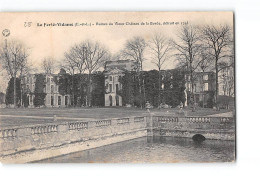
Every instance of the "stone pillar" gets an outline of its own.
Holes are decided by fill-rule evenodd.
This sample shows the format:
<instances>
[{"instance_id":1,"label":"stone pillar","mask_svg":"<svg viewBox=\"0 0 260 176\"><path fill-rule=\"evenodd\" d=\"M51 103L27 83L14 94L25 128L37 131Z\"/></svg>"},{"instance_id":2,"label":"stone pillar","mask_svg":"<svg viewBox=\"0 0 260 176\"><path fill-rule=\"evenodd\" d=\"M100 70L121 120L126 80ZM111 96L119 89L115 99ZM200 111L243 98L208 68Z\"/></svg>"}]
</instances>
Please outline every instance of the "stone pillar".
<instances>
[{"instance_id":1,"label":"stone pillar","mask_svg":"<svg viewBox=\"0 0 260 176\"><path fill-rule=\"evenodd\" d=\"M17 129L17 137L20 137L31 136L31 129L29 128L19 128L21 129Z\"/></svg>"},{"instance_id":2,"label":"stone pillar","mask_svg":"<svg viewBox=\"0 0 260 176\"><path fill-rule=\"evenodd\" d=\"M69 127L68 124L62 124L58 125L58 130L57 128L58 133L63 132L68 132L69 131Z\"/></svg>"},{"instance_id":3,"label":"stone pillar","mask_svg":"<svg viewBox=\"0 0 260 176\"><path fill-rule=\"evenodd\" d=\"M153 136L153 117L154 119L153 115L155 114L149 112L149 114L145 116L146 125L147 129L147 136Z\"/></svg>"}]
</instances>

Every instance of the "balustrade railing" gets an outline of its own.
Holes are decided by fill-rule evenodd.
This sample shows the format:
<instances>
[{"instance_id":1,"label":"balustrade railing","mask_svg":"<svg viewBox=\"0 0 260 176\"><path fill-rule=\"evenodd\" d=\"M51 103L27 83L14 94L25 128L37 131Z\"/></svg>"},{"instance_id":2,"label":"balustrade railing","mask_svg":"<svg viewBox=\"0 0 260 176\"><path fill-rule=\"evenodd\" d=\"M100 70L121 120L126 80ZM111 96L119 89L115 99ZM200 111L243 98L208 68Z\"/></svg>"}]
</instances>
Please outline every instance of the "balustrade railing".
<instances>
[{"instance_id":1,"label":"balustrade railing","mask_svg":"<svg viewBox=\"0 0 260 176\"><path fill-rule=\"evenodd\" d=\"M178 122L178 117L159 117L158 120L158 122L165 123L170 122L168 123Z\"/></svg>"},{"instance_id":2,"label":"balustrade railing","mask_svg":"<svg viewBox=\"0 0 260 176\"><path fill-rule=\"evenodd\" d=\"M233 127L234 125L234 118L230 117L181 117L158 116L154 117L155 123L169 123L169 124L173 123L173 125L179 123L185 126L185 123L196 124L205 124L214 125L214 129L216 127L224 128ZM64 128L68 130L76 130L94 128L105 127L114 125L118 125L134 123L141 123L145 122L145 117L133 117L133 119L129 118L124 118L105 120L100 120L87 122L85 121L63 123ZM26 134L28 135L52 133L57 132L60 124L55 123L55 124L38 125L23 127L15 127L6 129L0 129L0 138L12 138L17 137L19 132L19 136L25 135L23 133L27 130ZM213 126L205 126L205 128L213 128ZM23 131L21 134L21 130Z\"/></svg>"},{"instance_id":3,"label":"balustrade railing","mask_svg":"<svg viewBox=\"0 0 260 176\"><path fill-rule=\"evenodd\" d=\"M81 141L83 139L88 139L92 137L98 136L102 136L104 134L108 135L112 135L123 132L128 132L132 130L144 130L146 128L151 131L154 129L157 130L165 129L180 130L186 131L199 129L200 130L214 130L218 132L218 130L225 131L233 130L235 125L235 119L231 117L181 117L159 116L152 116L152 118L148 118L148 122L146 117L138 117L118 118L101 120L89 121L73 121L62 123L55 122L46 124L42 124L23 126L9 127L0 129L0 144L1 142L0 150L1 150L1 146L5 146L4 150L1 151L0 152L11 151L15 150L16 145L12 145L17 142L23 151L27 146L28 149L37 148L44 144L52 146L66 144L69 142ZM26 141L25 143L21 143L21 141Z\"/></svg>"},{"instance_id":4,"label":"balustrade railing","mask_svg":"<svg viewBox=\"0 0 260 176\"><path fill-rule=\"evenodd\" d=\"M233 123L233 119L228 117L221 117L220 120L220 122L224 124L227 123Z\"/></svg>"},{"instance_id":5,"label":"balustrade railing","mask_svg":"<svg viewBox=\"0 0 260 176\"><path fill-rule=\"evenodd\" d=\"M69 130L77 130L84 129L88 129L88 122L70 122L69 125Z\"/></svg>"},{"instance_id":6,"label":"balustrade railing","mask_svg":"<svg viewBox=\"0 0 260 176\"><path fill-rule=\"evenodd\" d=\"M6 138L13 137L17 137L17 129L3 129L5 130L0 130L0 138Z\"/></svg>"},{"instance_id":7,"label":"balustrade railing","mask_svg":"<svg viewBox=\"0 0 260 176\"><path fill-rule=\"evenodd\" d=\"M129 118L121 118L123 119L118 119L116 120L118 125L122 124L126 124L130 122Z\"/></svg>"},{"instance_id":8,"label":"balustrade railing","mask_svg":"<svg viewBox=\"0 0 260 176\"><path fill-rule=\"evenodd\" d=\"M209 117L189 117L188 120L189 123L210 123L210 121L211 121Z\"/></svg>"},{"instance_id":9,"label":"balustrade railing","mask_svg":"<svg viewBox=\"0 0 260 176\"><path fill-rule=\"evenodd\" d=\"M95 127L101 127L110 126L111 124L111 120L98 120L100 121L95 121Z\"/></svg>"},{"instance_id":10,"label":"balustrade railing","mask_svg":"<svg viewBox=\"0 0 260 176\"><path fill-rule=\"evenodd\" d=\"M134 122L136 123L140 122L144 122L145 118L143 117L134 117Z\"/></svg>"},{"instance_id":11,"label":"balustrade railing","mask_svg":"<svg viewBox=\"0 0 260 176\"><path fill-rule=\"evenodd\" d=\"M41 134L48 133L57 132L58 125L48 125L44 126L39 126L31 127L31 133L32 135L37 134Z\"/></svg>"},{"instance_id":12,"label":"balustrade railing","mask_svg":"<svg viewBox=\"0 0 260 176\"><path fill-rule=\"evenodd\" d=\"M231 129L235 127L234 120L234 118L232 117L193 117L195 116L189 117L179 117L157 116L153 118L154 123L154 127L164 125L164 127L166 127L165 124L166 125L171 125L166 128L175 128L171 124L175 125L176 127L178 126L184 129L187 127L188 128L192 128L196 129L201 128L210 130L211 129ZM179 122L174 124L173 123L173 122Z\"/></svg>"}]
</instances>

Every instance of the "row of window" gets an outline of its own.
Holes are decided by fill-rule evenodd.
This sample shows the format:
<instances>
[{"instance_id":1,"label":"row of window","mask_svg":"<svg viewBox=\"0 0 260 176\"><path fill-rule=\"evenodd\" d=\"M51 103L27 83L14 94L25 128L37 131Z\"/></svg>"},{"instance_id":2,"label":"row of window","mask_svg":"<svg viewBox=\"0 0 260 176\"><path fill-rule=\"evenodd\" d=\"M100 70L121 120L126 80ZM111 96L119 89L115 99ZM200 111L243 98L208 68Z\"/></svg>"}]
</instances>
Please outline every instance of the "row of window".
<instances>
[{"instance_id":1,"label":"row of window","mask_svg":"<svg viewBox=\"0 0 260 176\"><path fill-rule=\"evenodd\" d=\"M28 96L29 98L29 104L32 105L33 105L34 95L30 95ZM50 102L51 106L54 106L55 105L54 100L54 96L51 96ZM61 101L62 103L61 96L58 96L58 103L57 101L58 106L61 106ZM67 105L68 105L68 96L65 96L65 100L64 104Z\"/></svg>"},{"instance_id":2,"label":"row of window","mask_svg":"<svg viewBox=\"0 0 260 176\"><path fill-rule=\"evenodd\" d=\"M54 92L54 85L51 85L51 93L53 93ZM56 92L58 92L58 84L55 88L56 88ZM48 87L48 86L47 85L47 87Z\"/></svg>"},{"instance_id":3,"label":"row of window","mask_svg":"<svg viewBox=\"0 0 260 176\"><path fill-rule=\"evenodd\" d=\"M28 77L30 78L26 77L24 79L24 83L32 83L36 81L35 78L36 77ZM49 84L49 82L53 82L54 81L53 78L47 77L47 80L46 80Z\"/></svg>"},{"instance_id":4,"label":"row of window","mask_svg":"<svg viewBox=\"0 0 260 176\"><path fill-rule=\"evenodd\" d=\"M30 89L30 85L27 84L26 87L27 90L31 90L33 93L35 90L35 84L32 84L32 87Z\"/></svg>"},{"instance_id":5,"label":"row of window","mask_svg":"<svg viewBox=\"0 0 260 176\"><path fill-rule=\"evenodd\" d=\"M162 75L162 80L164 80L166 76L164 75ZM169 77L172 79L173 79L173 76Z\"/></svg>"},{"instance_id":6,"label":"row of window","mask_svg":"<svg viewBox=\"0 0 260 176\"><path fill-rule=\"evenodd\" d=\"M35 90L35 84L32 84L31 88L29 84L27 84L26 87L26 89L31 91L34 92ZM48 88L47 92L49 92L50 89L51 89L51 93L54 93L54 91L58 92L58 86L57 84L55 88L57 89L55 91L54 89L54 85L51 85L51 88L49 89L49 86L47 86ZM43 90L44 88L44 92L46 92L46 89L45 84Z\"/></svg>"},{"instance_id":7,"label":"row of window","mask_svg":"<svg viewBox=\"0 0 260 176\"><path fill-rule=\"evenodd\" d=\"M47 77L47 83L50 83L51 81L51 83L55 80L53 78ZM59 78L58 76L57 79Z\"/></svg>"},{"instance_id":8,"label":"row of window","mask_svg":"<svg viewBox=\"0 0 260 176\"><path fill-rule=\"evenodd\" d=\"M112 84L108 84L108 82L106 86L108 89L109 94L110 93L113 92L113 85ZM120 89L120 88L119 84L115 84L115 92L117 93Z\"/></svg>"},{"instance_id":9,"label":"row of window","mask_svg":"<svg viewBox=\"0 0 260 176\"><path fill-rule=\"evenodd\" d=\"M36 77L25 77L24 79L24 83L32 83L36 81L35 78ZM53 78L47 77L47 80L46 80L49 84L49 82L53 82L55 80Z\"/></svg>"},{"instance_id":10,"label":"row of window","mask_svg":"<svg viewBox=\"0 0 260 176\"><path fill-rule=\"evenodd\" d=\"M54 96L51 96L51 98L50 102L51 106L54 106L55 105L54 100ZM61 96L58 96L58 102L57 102L59 107L60 105L61 107L61 101L62 103ZM65 96L65 100L64 104L67 105L68 105L68 96Z\"/></svg>"},{"instance_id":11,"label":"row of window","mask_svg":"<svg viewBox=\"0 0 260 176\"><path fill-rule=\"evenodd\" d=\"M35 78L33 77L28 77L30 78L25 77L24 80L25 85L26 83L29 84L27 83L31 83L35 82Z\"/></svg>"},{"instance_id":12,"label":"row of window","mask_svg":"<svg viewBox=\"0 0 260 176\"><path fill-rule=\"evenodd\" d=\"M121 78L121 76L109 76L109 81L113 81L114 78L114 82L119 82L119 81Z\"/></svg>"}]
</instances>

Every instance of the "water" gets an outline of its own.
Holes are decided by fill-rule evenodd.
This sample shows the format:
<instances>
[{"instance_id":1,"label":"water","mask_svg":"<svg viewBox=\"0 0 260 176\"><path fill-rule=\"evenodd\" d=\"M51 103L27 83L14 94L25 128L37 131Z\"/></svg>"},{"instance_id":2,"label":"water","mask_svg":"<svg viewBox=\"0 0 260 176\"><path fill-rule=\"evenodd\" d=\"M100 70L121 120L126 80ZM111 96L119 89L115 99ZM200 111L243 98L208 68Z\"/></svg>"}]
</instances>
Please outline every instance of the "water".
<instances>
[{"instance_id":1,"label":"water","mask_svg":"<svg viewBox=\"0 0 260 176\"><path fill-rule=\"evenodd\" d=\"M79 152L57 157L36 162L39 163L152 163L156 163L189 162L227 162L234 161L235 149L235 145L234 141L227 141L207 140L200 144L197 144L192 141L192 139L183 138L163 137L144 137L136 139L114 144L84 151Z\"/></svg>"}]
</instances>

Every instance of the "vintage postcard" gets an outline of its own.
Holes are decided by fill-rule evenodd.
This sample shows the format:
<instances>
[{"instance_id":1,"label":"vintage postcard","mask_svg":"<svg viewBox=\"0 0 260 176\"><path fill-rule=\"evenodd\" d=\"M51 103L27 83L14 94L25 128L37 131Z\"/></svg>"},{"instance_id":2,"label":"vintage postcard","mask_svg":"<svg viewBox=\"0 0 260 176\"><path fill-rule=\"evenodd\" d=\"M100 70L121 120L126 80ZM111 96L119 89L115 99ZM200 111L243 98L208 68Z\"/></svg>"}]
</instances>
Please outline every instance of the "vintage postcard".
<instances>
[{"instance_id":1,"label":"vintage postcard","mask_svg":"<svg viewBox=\"0 0 260 176\"><path fill-rule=\"evenodd\" d=\"M0 122L0 162L5 163L156 163L197 162L234 162L236 151L235 81L234 22L233 12L218 12L34 12L0 13Z\"/></svg>"}]
</instances>

